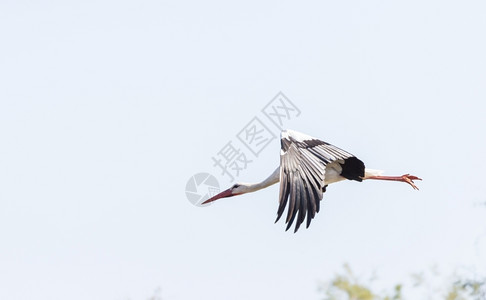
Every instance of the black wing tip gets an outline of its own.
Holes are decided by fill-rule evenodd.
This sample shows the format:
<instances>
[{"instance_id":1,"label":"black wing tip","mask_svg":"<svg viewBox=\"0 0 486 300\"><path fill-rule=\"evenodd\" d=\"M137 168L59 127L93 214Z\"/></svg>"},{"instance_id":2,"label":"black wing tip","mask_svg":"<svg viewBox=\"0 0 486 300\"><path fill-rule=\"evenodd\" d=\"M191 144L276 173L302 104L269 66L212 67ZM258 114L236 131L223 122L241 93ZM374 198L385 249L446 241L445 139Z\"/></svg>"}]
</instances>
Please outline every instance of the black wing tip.
<instances>
[{"instance_id":1,"label":"black wing tip","mask_svg":"<svg viewBox=\"0 0 486 300\"><path fill-rule=\"evenodd\" d=\"M349 180L353 180L361 182L365 174L365 166L363 162L361 160L354 156L345 159L343 164L341 164L342 167L342 171L340 175L344 177Z\"/></svg>"},{"instance_id":2,"label":"black wing tip","mask_svg":"<svg viewBox=\"0 0 486 300\"><path fill-rule=\"evenodd\" d=\"M320 202L326 189L327 185L323 185L325 165L336 158L345 159L352 157L348 165L349 169L353 169L351 173L361 173L364 169L364 164L351 154L332 145L323 141L303 134L293 136L291 131L286 130L282 130L281 139L281 159L279 207L277 213L276 223L281 219L282 215L286 215L284 219L286 226L285 231L289 230L295 221L294 233L296 233L305 221L305 228L309 228L312 220L320 210Z\"/></svg>"}]
</instances>

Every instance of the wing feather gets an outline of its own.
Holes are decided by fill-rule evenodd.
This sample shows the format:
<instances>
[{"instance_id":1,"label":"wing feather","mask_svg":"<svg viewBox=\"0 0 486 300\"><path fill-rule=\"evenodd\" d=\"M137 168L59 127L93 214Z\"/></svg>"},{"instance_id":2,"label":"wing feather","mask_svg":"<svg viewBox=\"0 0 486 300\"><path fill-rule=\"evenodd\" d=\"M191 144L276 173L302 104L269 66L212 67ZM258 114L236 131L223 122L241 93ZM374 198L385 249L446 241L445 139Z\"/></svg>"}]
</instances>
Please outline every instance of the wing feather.
<instances>
[{"instance_id":1,"label":"wing feather","mask_svg":"<svg viewBox=\"0 0 486 300\"><path fill-rule=\"evenodd\" d=\"M295 232L299 229L301 224L306 220L306 227L310 226L312 220L319 211L322 198L326 187L325 180L326 166L331 163L337 161L343 161L353 155L341 149L323 141L314 138L291 130L285 130L281 134L280 188L279 203L276 222L280 219L287 207L287 214L285 222L287 224L286 231L290 228L295 220Z\"/></svg>"}]
</instances>

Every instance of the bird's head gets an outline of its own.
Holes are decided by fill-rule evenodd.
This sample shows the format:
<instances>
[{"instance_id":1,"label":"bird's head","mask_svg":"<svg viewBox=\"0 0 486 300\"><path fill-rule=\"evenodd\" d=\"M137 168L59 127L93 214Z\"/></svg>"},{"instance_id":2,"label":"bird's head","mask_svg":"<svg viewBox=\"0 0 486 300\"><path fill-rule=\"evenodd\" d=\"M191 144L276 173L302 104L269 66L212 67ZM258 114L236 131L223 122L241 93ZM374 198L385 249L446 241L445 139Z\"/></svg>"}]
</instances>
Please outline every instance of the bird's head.
<instances>
[{"instance_id":1,"label":"bird's head","mask_svg":"<svg viewBox=\"0 0 486 300\"><path fill-rule=\"evenodd\" d=\"M248 185L241 183L235 183L233 186L228 189L223 191L216 195L203 202L202 204L206 204L212 202L221 198L225 198L243 194L248 192Z\"/></svg>"}]
</instances>

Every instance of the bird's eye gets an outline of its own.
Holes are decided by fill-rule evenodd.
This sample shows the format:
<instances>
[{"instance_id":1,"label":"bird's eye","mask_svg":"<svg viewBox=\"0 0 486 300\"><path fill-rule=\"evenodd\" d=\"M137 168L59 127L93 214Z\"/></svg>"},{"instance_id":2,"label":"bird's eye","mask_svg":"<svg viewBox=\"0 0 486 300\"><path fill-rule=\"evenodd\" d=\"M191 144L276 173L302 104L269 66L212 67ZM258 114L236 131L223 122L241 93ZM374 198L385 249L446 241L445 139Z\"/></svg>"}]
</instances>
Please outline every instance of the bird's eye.
<instances>
[{"instance_id":1,"label":"bird's eye","mask_svg":"<svg viewBox=\"0 0 486 300\"><path fill-rule=\"evenodd\" d=\"M232 188L233 189L237 188L241 185L237 184L234 184Z\"/></svg>"}]
</instances>

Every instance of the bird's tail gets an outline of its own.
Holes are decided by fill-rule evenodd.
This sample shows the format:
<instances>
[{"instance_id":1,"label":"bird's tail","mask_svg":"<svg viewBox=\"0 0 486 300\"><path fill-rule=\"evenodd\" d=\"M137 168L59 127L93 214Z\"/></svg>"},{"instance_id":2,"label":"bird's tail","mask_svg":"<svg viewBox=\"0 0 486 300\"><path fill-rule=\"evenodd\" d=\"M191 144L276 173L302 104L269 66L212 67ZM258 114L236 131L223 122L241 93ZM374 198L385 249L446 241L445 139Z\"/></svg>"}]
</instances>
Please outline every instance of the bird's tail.
<instances>
[{"instance_id":1,"label":"bird's tail","mask_svg":"<svg viewBox=\"0 0 486 300\"><path fill-rule=\"evenodd\" d=\"M383 175L381 174L385 171L381 170L378 170L365 168L365 174L364 179L366 179L373 176L378 176Z\"/></svg>"}]
</instances>

